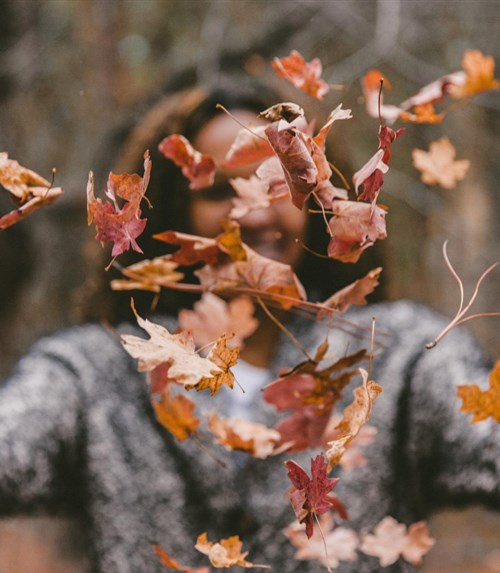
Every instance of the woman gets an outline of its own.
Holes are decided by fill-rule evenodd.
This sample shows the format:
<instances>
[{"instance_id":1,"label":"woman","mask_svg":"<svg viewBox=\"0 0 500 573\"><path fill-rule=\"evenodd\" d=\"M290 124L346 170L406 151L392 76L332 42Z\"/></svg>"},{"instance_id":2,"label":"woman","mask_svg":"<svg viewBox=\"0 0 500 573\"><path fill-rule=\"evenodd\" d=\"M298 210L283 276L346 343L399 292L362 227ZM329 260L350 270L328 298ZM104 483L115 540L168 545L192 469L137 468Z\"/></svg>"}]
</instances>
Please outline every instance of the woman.
<instances>
[{"instance_id":1,"label":"woman","mask_svg":"<svg viewBox=\"0 0 500 573\"><path fill-rule=\"evenodd\" d=\"M40 341L18 366L0 393L0 506L4 513L44 511L74 515L86 529L92 572L153 572L165 570L152 553L152 544L159 544L184 566L207 562L193 547L198 535L207 530L210 541L239 534L252 562L270 564L275 571L319 572L325 569L318 561L295 561L295 549L281 531L295 519L285 494L290 485L282 462L291 457L307 469L311 452L278 456L265 460L208 449L195 439L180 443L156 421L144 377L122 348L115 333L94 324L73 328ZM363 335L376 315L378 330L385 332L384 343L373 364L372 376L384 389L374 408L371 422L377 429L377 438L365 453L367 464L350 472L339 471L340 482L334 491L349 510L349 528L370 530L387 514L410 524L442 505L482 501L494 507L500 503L498 445L489 442L488 423L471 427L453 399L455 384L485 383L491 365L465 331L455 332L430 353L423 346L443 328L442 320L426 309L406 302L351 310L347 316ZM199 90L182 91L156 105L128 140L115 172L131 171L130 166L167 133L182 131L198 149L221 158L238 128L212 105L221 102L245 122L264 107L262 99L241 89L236 98L226 89L212 97ZM155 156L150 198L163 222L160 228L150 227L150 234L173 227L163 217L174 216L180 229L212 235L229 207L226 179L231 174L220 172L214 198L210 190L195 195L167 180L165 197L179 201L178 208L165 212L155 191L163 192L161 159ZM275 376L279 368L303 362L303 352L271 322L265 322L247 343L243 355L251 374L242 374L241 386L259 385ZM292 239L306 231L306 217L294 208L285 214L274 210L290 208L276 205L254 226L253 215L242 221L243 236L258 249L273 246L275 256L299 268L305 261ZM199 411L215 408L226 416L239 407L238 390L222 389L213 401L204 391L195 395ZM324 341L325 329L300 318L292 318L286 325L312 353ZM245 403L242 414L271 426L276 422L274 410L257 400ZM366 340L337 330L331 340L337 356L367 345ZM379 571L378 560L358 552L358 561L342 563L336 571L364 573ZM351 387L346 389L340 410L352 400ZM148 257L156 255L144 241L140 244ZM301 274L321 287L321 277ZM264 246L258 240L261 231L268 237ZM134 327L124 326L119 332L134 333ZM399 563L386 571L400 571Z\"/></svg>"}]
</instances>

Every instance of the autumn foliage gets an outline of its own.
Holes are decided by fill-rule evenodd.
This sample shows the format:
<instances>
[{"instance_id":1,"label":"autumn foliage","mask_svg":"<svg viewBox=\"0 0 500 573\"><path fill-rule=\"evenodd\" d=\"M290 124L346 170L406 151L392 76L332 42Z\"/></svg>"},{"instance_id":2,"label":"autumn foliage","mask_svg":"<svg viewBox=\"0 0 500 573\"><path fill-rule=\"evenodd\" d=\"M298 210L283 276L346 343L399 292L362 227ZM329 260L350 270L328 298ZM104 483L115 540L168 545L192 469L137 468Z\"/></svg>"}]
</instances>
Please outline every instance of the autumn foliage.
<instances>
[{"instance_id":1,"label":"autumn foliage","mask_svg":"<svg viewBox=\"0 0 500 573\"><path fill-rule=\"evenodd\" d=\"M287 495L297 520L285 533L297 550L296 559L318 559L328 568L342 560L355 560L357 550L378 558L382 568L401 558L417 566L433 543L423 522L406 526L387 516L371 532L361 534L336 526L331 514L347 521L349 509L332 492L340 478L328 475L354 451L351 469L364 465L360 444L367 448L376 437L367 424L383 385L371 379L370 366L374 347L331 359L327 340L310 354L296 341L306 357L298 364L284 364L279 376L264 388L261 398L282 415L273 428L245 420L221 417L213 411L203 420L188 392L205 392L214 398L223 386L236 392L233 369L245 340L259 327L253 312L256 303L289 334L270 308L301 313L316 321L328 321L354 305L362 305L377 286L382 269L378 267L322 301L311 301L291 266L263 256L242 241L237 220L252 211L268 208L275 201L290 201L297 209L310 211L329 239L324 257L353 264L377 241L387 238L388 208L378 201L403 129L392 129L388 123L439 124L452 109L448 101L466 101L480 92L499 88L492 58L472 49L463 55L463 70L441 77L398 105L385 102L390 83L379 70L369 70L361 80L367 114L379 119L378 134L372 133L373 153L349 178L334 171L326 153L326 139L335 122L353 120L352 111L337 105L317 132L300 107L290 102L282 102L260 114L268 124L241 128L222 164L225 169L255 164L255 173L247 179L235 178L230 181L235 193L232 209L218 236L208 238L167 229L154 238L174 248L173 253L142 261L121 269L123 277L110 283L114 290L143 290L158 293L162 289L190 290L202 295L192 310L181 309L177 331L135 314L138 325L149 337L121 334L122 347L137 361L138 370L146 373L156 419L179 441L209 436L214 446L264 459L279 454L320 449L310 460L310 474L290 458L285 463L291 485ZM143 212L152 164L146 150L143 175L109 174L104 199L96 197L92 172L87 183L88 224L96 227L96 241L112 244L112 259L131 249L141 253L140 238L148 223ZM1 230L56 199L63 191L2 153L0 157L0 182L17 207L0 218ZM424 183L452 190L467 175L469 160L456 158L453 144L445 137L431 143L428 151L415 149L411 158ZM185 137L175 133L157 143L161 153L179 167L195 193L212 185L218 166L212 157L199 153ZM308 63L298 51L271 62L278 76L321 102L331 88L321 77L323 68L317 57ZM473 385L458 388L464 413L472 414L474 423L490 417L500 423L500 363L496 363L486 392ZM203 532L193 544L216 567L266 567L248 562L238 535L212 543ZM156 555L166 569L195 573L208 573L209 567L194 568L179 564L165 549L155 546ZM352 401L342 412L337 407L346 387L355 382ZM334 539L345 544L344 552L335 548ZM185 279L191 266L197 280Z\"/></svg>"}]
</instances>

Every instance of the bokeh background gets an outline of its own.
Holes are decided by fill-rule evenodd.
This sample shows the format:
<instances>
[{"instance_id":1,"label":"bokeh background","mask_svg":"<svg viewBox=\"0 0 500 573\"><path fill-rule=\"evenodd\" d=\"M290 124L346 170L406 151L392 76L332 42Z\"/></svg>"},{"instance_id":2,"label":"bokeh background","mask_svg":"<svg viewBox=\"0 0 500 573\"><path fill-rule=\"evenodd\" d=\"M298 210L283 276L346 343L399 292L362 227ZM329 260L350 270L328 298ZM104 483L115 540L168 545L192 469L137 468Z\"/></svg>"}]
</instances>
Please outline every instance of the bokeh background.
<instances>
[{"instance_id":1,"label":"bokeh background","mask_svg":"<svg viewBox=\"0 0 500 573\"><path fill-rule=\"evenodd\" d=\"M64 197L0 236L0 373L5 374L15 359L41 334L79 320L78 297L89 276L105 281L104 273L94 274L99 249L86 225L85 188L89 169L93 169L100 190L113 163L122 127L140 114L175 74L192 67L200 82L213 82L219 74L235 67L276 82L268 61L297 49L308 59L320 57L327 82L345 85L345 90L328 95L323 106L323 114L340 103L353 110L354 119L334 129L335 144L357 170L376 149L378 122L365 115L359 78L371 67L379 67L394 85L385 102L397 104L437 77L460 69L462 55L465 49L478 49L500 61L500 13L498 0L1 0L0 5L0 150L49 179L53 167L57 168L56 184L64 187ZM488 265L500 259L500 195L497 184L500 179L500 92L494 92L475 97L472 103L449 114L441 126L410 126L394 147L393 159L380 200L391 208L388 220L389 239L383 243L385 297L393 299L407 297L420 300L451 316L458 305L458 288L443 263L441 250L444 240L449 240L449 253L470 294L478 276ZM441 515L433 521L433 533L442 540L430 554L424 570L474 573L500 571L492 550L500 548L500 520L492 514L476 511ZM457 149L457 157L471 160L469 174L453 191L423 185L411 163L411 149L424 149L445 133ZM488 318L469 323L481 342L496 357L500 357L500 319ZM478 311L500 311L500 269L486 280L474 309ZM26 528L13 521L5 525L14 537ZM0 196L0 213L10 208L5 193ZM46 527L31 526L34 537L46 535ZM290 88L290 100L301 98Z\"/></svg>"}]
</instances>

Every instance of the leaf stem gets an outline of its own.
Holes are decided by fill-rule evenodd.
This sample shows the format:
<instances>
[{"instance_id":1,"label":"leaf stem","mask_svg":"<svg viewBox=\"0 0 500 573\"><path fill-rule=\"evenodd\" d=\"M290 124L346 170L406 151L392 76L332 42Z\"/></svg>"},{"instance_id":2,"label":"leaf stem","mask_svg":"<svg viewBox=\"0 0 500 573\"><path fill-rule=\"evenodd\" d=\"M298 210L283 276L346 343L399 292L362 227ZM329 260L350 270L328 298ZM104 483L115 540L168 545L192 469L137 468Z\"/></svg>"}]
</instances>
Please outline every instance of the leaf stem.
<instances>
[{"instance_id":1,"label":"leaf stem","mask_svg":"<svg viewBox=\"0 0 500 573\"><path fill-rule=\"evenodd\" d=\"M328 551L326 543L326 541L320 522L316 513L313 513L315 519L323 542L325 554L325 558L326 566L328 573L334 573L332 569L330 567L328 557Z\"/></svg>"}]
</instances>

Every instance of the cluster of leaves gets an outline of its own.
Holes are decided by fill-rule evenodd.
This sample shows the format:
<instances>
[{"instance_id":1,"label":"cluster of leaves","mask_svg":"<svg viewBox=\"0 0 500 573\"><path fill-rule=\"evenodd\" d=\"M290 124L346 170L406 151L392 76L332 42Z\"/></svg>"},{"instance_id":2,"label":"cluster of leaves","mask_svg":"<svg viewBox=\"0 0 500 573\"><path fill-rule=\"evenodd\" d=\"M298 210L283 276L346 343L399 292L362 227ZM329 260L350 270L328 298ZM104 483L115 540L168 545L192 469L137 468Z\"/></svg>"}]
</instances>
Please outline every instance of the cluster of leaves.
<instances>
[{"instance_id":1,"label":"cluster of leaves","mask_svg":"<svg viewBox=\"0 0 500 573\"><path fill-rule=\"evenodd\" d=\"M269 123L255 127L242 126L221 166L228 169L259 164L253 176L231 180L236 196L221 234L210 238L167 230L154 238L179 248L174 253L143 261L122 269L123 279L111 281L114 289L158 292L165 288L202 293L202 297L191 311L181 309L177 333L134 314L150 339L123 334L123 348L138 361L138 371L147 372L153 407L159 422L180 441L198 437L202 425L193 402L183 391L208 391L214 397L223 385L232 390L235 382L231 368L237 363L244 339L259 327L253 315L253 301L288 334L305 353L305 361L283 369L277 379L263 389L263 399L285 414L273 429L253 422L210 415L205 426L216 444L260 458L317 448L322 451L311 459L311 476L292 459L285 462L292 485L287 495L298 521L284 532L297 548L297 559L319 559L328 568L339 560L354 560L356 548L379 559L383 568L401 557L416 565L433 543L423 522L407 527L386 516L373 531L359 538L355 532L333 525L330 510L346 520L348 511L332 491L339 479L328 476L339 463L350 469L366 464L361 448L370 445L376 430L367 425L375 401L382 389L359 364L372 356L364 350L338 358L330 358L327 339L311 355L271 312L269 306L303 313L318 321L346 311L352 305L365 305L367 296L376 288L382 268L378 268L320 302L308 301L306 291L290 266L263 256L241 241L238 219L278 201L289 201L297 208L321 215L329 241L325 257L355 264L366 249L387 236L385 220L388 209L377 202L389 168L392 144L405 132L402 128L395 130L385 124L397 121L438 124L453 105L436 112L436 107L450 98L463 103L479 92L500 87L494 76L494 60L474 50L464 53L463 70L440 78L397 106L384 104L382 87L391 87L376 69L368 72L362 81L367 113L379 118L378 145L372 156L352 175L352 187L326 157L326 140L335 122L353 119L351 111L337 105L317 133L298 104L282 102L259 114ZM141 207L149 182L151 164L148 151L144 156L144 175L109 174L105 202L95 196L92 172L87 185L88 223L96 226L98 242L113 242L112 259L131 249L143 253L137 241L147 225ZM62 191L0 153L0 181L19 206L0 219L0 229L13 224L37 208L57 198ZM429 151L413 150L413 161L424 183L452 188L465 177L470 162L456 160L453 146L445 137L431 144ZM159 143L159 151L181 168L193 193L213 185L218 164L212 158L197 151L185 137L175 133ZM308 62L295 50L287 58L276 58L272 64L278 75L320 101L332 89L321 77L322 66L318 59ZM459 388L464 411L474 414L473 423L489 416L500 422L500 365L491 374L491 388L483 393L474 385ZM237 535L212 544L202 533L194 546L216 567L266 567L248 562ZM159 546L154 550L166 569L195 573L207 573L209 569L182 566ZM354 389L354 399L341 414L335 410L346 386L360 375L362 383ZM470 302L435 342L464 318ZM186 282L185 269L194 265L197 282Z\"/></svg>"}]
</instances>

